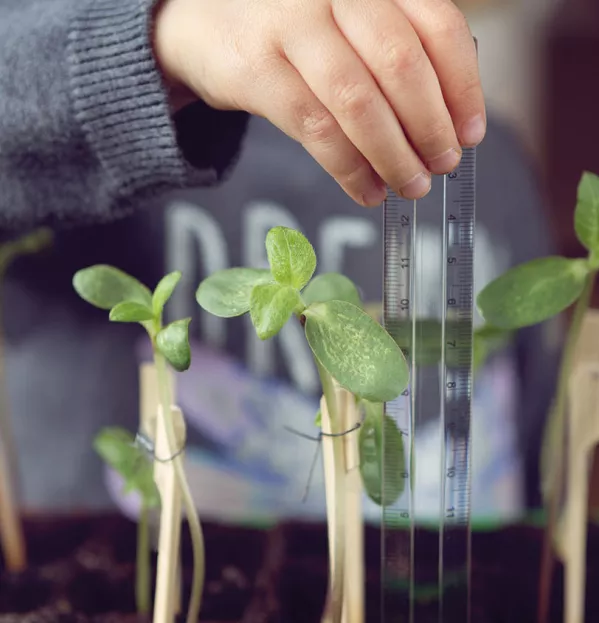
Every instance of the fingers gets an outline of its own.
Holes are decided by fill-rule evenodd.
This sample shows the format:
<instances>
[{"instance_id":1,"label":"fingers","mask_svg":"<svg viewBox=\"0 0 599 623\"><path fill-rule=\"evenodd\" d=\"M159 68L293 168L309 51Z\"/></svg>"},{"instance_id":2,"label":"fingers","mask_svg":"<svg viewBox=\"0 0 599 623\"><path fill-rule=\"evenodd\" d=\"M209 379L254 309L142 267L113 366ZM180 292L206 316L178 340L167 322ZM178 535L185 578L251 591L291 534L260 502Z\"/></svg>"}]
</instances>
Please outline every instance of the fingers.
<instances>
[{"instance_id":1,"label":"fingers","mask_svg":"<svg viewBox=\"0 0 599 623\"><path fill-rule=\"evenodd\" d=\"M366 207L378 206L386 197L386 185L346 135L330 112L308 88L304 80L290 63L282 58L267 71L261 72L262 80L254 86L250 95L253 113L265 117L289 136L303 145L308 152L340 185L352 199Z\"/></svg>"},{"instance_id":2,"label":"fingers","mask_svg":"<svg viewBox=\"0 0 599 623\"><path fill-rule=\"evenodd\" d=\"M296 68L308 87L333 116L344 134L383 179L397 192L405 197L415 199L424 196L430 189L430 175L423 162L411 146L392 108L369 70L341 32L331 15L312 21L313 32L310 37L298 36L286 40L283 49L288 60ZM355 155L348 155L348 147L345 138L342 145L333 146L333 158L339 158L344 162L355 161ZM331 150L318 141L310 146L320 157L324 150ZM360 16L354 5L353 18Z\"/></svg>"},{"instance_id":3,"label":"fingers","mask_svg":"<svg viewBox=\"0 0 599 623\"><path fill-rule=\"evenodd\" d=\"M461 148L434 69L413 27L393 0L363 0L359 3L349 0L338 0L334 5L334 15L337 25L376 80L381 91L391 106L409 139L430 172L437 174L449 173L459 164Z\"/></svg>"},{"instance_id":4,"label":"fingers","mask_svg":"<svg viewBox=\"0 0 599 623\"><path fill-rule=\"evenodd\" d=\"M475 146L481 142L486 131L486 119L484 98L480 79L476 49L471 32L463 15L450 0L395 0L396 4L404 11L418 35L438 77L447 107L451 115L461 145L465 147Z\"/></svg>"}]
</instances>

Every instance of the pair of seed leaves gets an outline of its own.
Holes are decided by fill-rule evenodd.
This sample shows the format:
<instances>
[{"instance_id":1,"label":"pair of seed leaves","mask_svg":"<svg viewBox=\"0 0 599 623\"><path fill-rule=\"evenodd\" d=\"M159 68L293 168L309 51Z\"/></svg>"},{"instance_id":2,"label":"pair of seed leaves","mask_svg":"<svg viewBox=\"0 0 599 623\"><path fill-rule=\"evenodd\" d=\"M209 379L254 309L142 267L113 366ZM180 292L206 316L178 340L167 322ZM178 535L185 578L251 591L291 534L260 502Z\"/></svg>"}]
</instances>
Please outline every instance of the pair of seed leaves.
<instances>
[{"instance_id":1,"label":"pair of seed leaves","mask_svg":"<svg viewBox=\"0 0 599 623\"><path fill-rule=\"evenodd\" d=\"M114 322L139 323L146 329L155 347L177 371L183 371L189 368L191 357L188 335L189 318L175 321L162 328L163 309L181 278L181 273L177 271L170 273L160 280L153 293L146 286L130 275L114 267L106 265L96 265L78 271L73 278L73 286L81 298L100 309L109 310L109 319ZM125 484L125 492L137 491L147 508L159 505L159 496L153 478L153 465L142 448L135 444L135 439L129 431L118 427L109 427L101 431L95 438L94 447L103 460L120 474Z\"/></svg>"},{"instance_id":2,"label":"pair of seed leaves","mask_svg":"<svg viewBox=\"0 0 599 623\"><path fill-rule=\"evenodd\" d=\"M196 294L197 301L203 309L219 317L232 318L248 313L259 338L265 340L274 337L294 315L303 325L308 343L317 362L343 387L352 393L363 409L364 419L359 435L361 472L366 491L374 502L385 505L392 503L403 491L404 454L402 437L393 420L384 414L383 403L395 399L407 386L409 375L407 363L398 344L363 308L357 288L347 277L336 273L326 273L313 278L317 262L314 248L302 233L286 227L275 227L268 232L265 243L270 269L232 268L216 272L201 283ZM397 476L385 481L385 492L382 488L383 456L388 472Z\"/></svg>"}]
</instances>

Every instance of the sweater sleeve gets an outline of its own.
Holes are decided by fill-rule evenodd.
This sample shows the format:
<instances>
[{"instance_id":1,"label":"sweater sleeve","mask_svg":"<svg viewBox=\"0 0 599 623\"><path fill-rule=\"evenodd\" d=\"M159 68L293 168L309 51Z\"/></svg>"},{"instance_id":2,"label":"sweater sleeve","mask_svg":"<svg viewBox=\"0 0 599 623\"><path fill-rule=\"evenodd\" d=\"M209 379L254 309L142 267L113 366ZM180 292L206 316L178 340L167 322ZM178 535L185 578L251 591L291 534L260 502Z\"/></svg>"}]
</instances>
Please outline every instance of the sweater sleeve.
<instances>
[{"instance_id":1,"label":"sweater sleeve","mask_svg":"<svg viewBox=\"0 0 599 623\"><path fill-rule=\"evenodd\" d=\"M160 193L175 188L212 185L224 180L238 156L248 117L245 112L215 111L200 101L185 108L173 119L170 114L166 90L154 61L150 41L152 0L0 0L0 227L9 228L68 222L101 222L130 213Z\"/></svg>"}]
</instances>

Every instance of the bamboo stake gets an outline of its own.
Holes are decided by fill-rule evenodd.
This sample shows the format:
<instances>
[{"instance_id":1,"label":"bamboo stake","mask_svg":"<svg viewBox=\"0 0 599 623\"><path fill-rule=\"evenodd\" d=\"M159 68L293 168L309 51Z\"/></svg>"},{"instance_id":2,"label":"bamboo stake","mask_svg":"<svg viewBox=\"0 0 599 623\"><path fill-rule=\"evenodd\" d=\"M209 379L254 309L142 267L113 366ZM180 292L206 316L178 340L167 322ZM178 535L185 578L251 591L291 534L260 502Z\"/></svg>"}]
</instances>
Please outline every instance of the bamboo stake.
<instances>
[{"instance_id":1,"label":"bamboo stake","mask_svg":"<svg viewBox=\"0 0 599 623\"><path fill-rule=\"evenodd\" d=\"M158 461L154 462L154 478L160 493L161 505L158 562L153 623L174 623L178 602L176 595L177 571L179 567L181 527L182 521L182 501L175 470L172 461ZM177 448L171 449L168 440L162 408L159 406L156 427L156 456L160 458L169 458L185 444L185 423L180 409L173 406L167 417L171 416L176 434Z\"/></svg>"},{"instance_id":2,"label":"bamboo stake","mask_svg":"<svg viewBox=\"0 0 599 623\"><path fill-rule=\"evenodd\" d=\"M6 567L10 572L22 572L26 567L26 545L11 481L11 476L2 438L0 441L0 540L4 556Z\"/></svg>"},{"instance_id":3,"label":"bamboo stake","mask_svg":"<svg viewBox=\"0 0 599 623\"><path fill-rule=\"evenodd\" d=\"M5 372L4 359L4 339L2 329L2 317L0 313L0 542L8 572L21 572L27 567L27 556L25 538L18 508L15 490L17 479L17 460L12 433L8 394ZM0 279L3 274L0 270Z\"/></svg>"},{"instance_id":4,"label":"bamboo stake","mask_svg":"<svg viewBox=\"0 0 599 623\"><path fill-rule=\"evenodd\" d=\"M567 495L566 504L560 528L560 549L565 568L565 623L583 623L586 585L586 558L589 476L595 446L599 440L599 362L595 364L582 364L572 374L570 384L569 409L569 431L567 477Z\"/></svg>"},{"instance_id":5,"label":"bamboo stake","mask_svg":"<svg viewBox=\"0 0 599 623\"><path fill-rule=\"evenodd\" d=\"M157 372L153 362L145 362L140 365L139 371L140 385L140 411L139 427L141 432L156 444L156 425L157 407L160 403L158 388ZM177 576L175 584L175 613L180 613L182 609L182 581L181 560L177 567ZM159 523L155 519L156 515L152 514L150 518L150 530L152 546L156 552L159 547ZM168 373L169 377L171 396L176 396L176 376L169 368Z\"/></svg>"},{"instance_id":6,"label":"bamboo stake","mask_svg":"<svg viewBox=\"0 0 599 623\"><path fill-rule=\"evenodd\" d=\"M589 489L591 469L596 446L599 441L599 311L590 309L584 317L574 357L568 392L567 434L568 442L565 500L555 538L556 550L565 567L564 586L565 595L564 614L565 623L583 623L586 585L586 561L587 527L589 508Z\"/></svg>"},{"instance_id":7,"label":"bamboo stake","mask_svg":"<svg viewBox=\"0 0 599 623\"><path fill-rule=\"evenodd\" d=\"M329 555L331 563L330 573L333 574L336 513L341 512L345 514L346 530L345 561L346 561L343 612L342 623L364 623L364 535L362 505L362 486L359 468L358 431L352 432L344 436L345 462L345 474L336 474L334 469L333 448L333 439L325 434L331 432L332 427L324 396L321 400L322 432L323 453L329 546ZM352 394L337 386L336 393L338 412L342 416L343 430L348 431L356 426L361 419ZM346 504L344 509L337 509L334 502L334 492L337 478L342 478L346 489ZM330 616L327 605L322 623L328 623Z\"/></svg>"}]
</instances>

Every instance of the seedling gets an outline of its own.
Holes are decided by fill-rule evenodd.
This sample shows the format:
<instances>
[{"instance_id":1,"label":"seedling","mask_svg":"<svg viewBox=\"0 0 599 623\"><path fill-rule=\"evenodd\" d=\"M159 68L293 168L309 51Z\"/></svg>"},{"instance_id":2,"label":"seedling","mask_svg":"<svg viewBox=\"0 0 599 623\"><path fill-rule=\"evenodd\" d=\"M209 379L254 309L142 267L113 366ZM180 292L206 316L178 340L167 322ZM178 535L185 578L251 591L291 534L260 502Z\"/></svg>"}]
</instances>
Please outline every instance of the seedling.
<instances>
[{"instance_id":1,"label":"seedling","mask_svg":"<svg viewBox=\"0 0 599 623\"><path fill-rule=\"evenodd\" d=\"M241 267L218 271L204 280L197 289L196 298L202 309L217 316L228 318L249 314L258 337L264 341L275 336L292 317L302 325L318 371L330 421L334 460L335 482L334 500L336 509L345 509L345 491L341 475L344 471L344 435L352 433L342 428L342 414L338 412L335 387L340 386L351 393L364 415L359 434L360 469L364 488L370 498L377 504L390 504L401 495L405 483L400 476L404 465L404 452L385 453L386 461L393 461L394 465L387 464L385 472L397 474L397 479L385 479L383 491L383 444L403 449L402 437L393 420L384 414L383 403L394 400L407 386L409 374L407 363L398 344L363 308L357 288L347 277L336 273L323 274L313 278L317 262L315 251L310 243L300 232L284 227L275 227L268 232L265 243L270 269L245 268ZM332 616L335 623L341 623L344 596L345 518L341 511L335 514L333 558L329 592Z\"/></svg>"},{"instance_id":2,"label":"seedling","mask_svg":"<svg viewBox=\"0 0 599 623\"><path fill-rule=\"evenodd\" d=\"M135 437L127 430L116 427L109 427L102 430L96 437L94 441L94 448L104 461L122 477L124 485L124 493L136 492L140 500L140 513L138 521L136 572L136 606L139 614L146 615L150 612L151 596L151 547L150 540L149 513L161 503L157 487L154 482L153 467L152 461L148 458L146 450L137 443Z\"/></svg>"},{"instance_id":3,"label":"seedling","mask_svg":"<svg viewBox=\"0 0 599 623\"><path fill-rule=\"evenodd\" d=\"M14 445L4 370L2 323L0 311L0 541L8 570L16 572L25 569L27 562L25 542L22 526L19 519L17 499L14 490L18 482L17 471L17 459ZM19 257L40 252L51 244L53 237L50 229L42 228L0 245L0 288L9 266Z\"/></svg>"},{"instance_id":4,"label":"seedling","mask_svg":"<svg viewBox=\"0 0 599 623\"><path fill-rule=\"evenodd\" d=\"M568 386L572 372L573 357L584 318L589 306L599 267L599 176L585 172L578 187L577 202L574 214L574 226L578 239L588 252L587 259L573 259L557 256L536 259L511 269L484 288L477 299L478 308L487 322L500 329L514 330L538 324L553 317L574 305L561 362L557 386L543 441L541 463L541 487L548 514L548 521L542 562L539 601L539 619L541 623L547 620L552 570L552 546L555 536L564 477L564 439Z\"/></svg>"},{"instance_id":5,"label":"seedling","mask_svg":"<svg viewBox=\"0 0 599 623\"><path fill-rule=\"evenodd\" d=\"M191 353L188 336L189 318L174 321L164 327L162 321L163 309L181 278L181 273L177 271L169 274L162 278L153 293L143 284L133 277L118 269L107 265L97 265L77 271L73 279L73 286L82 299L100 309L109 310L109 319L114 322L140 323L147 332L152 344L161 406L169 449L169 457L172 461L185 508L191 534L194 564L192 592L187 617L187 623L196 623L199 617L205 572L204 545L201 527L185 474L182 457L177 446L175 427L170 417L172 401L167 362L177 371L182 372L189 368L191 361Z\"/></svg>"}]
</instances>

